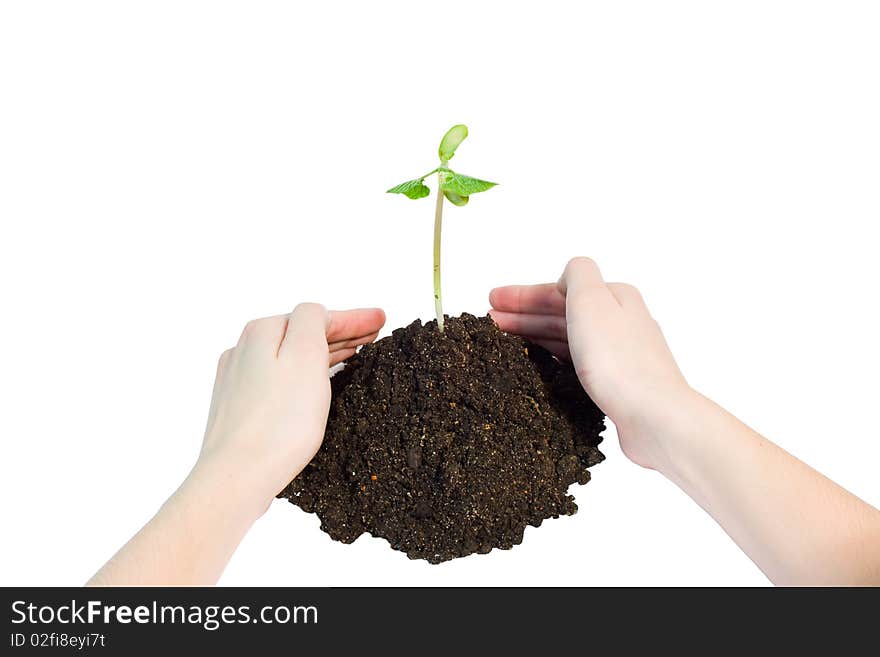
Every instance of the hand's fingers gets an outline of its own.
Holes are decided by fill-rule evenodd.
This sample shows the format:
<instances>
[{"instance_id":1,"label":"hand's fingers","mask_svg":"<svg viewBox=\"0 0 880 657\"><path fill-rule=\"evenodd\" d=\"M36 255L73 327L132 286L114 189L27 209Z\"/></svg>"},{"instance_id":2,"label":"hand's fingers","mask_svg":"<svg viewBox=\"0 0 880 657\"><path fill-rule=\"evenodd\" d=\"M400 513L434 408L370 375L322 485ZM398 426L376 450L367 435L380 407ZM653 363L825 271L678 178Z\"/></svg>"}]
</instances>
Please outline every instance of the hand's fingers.
<instances>
[{"instance_id":1,"label":"hand's fingers","mask_svg":"<svg viewBox=\"0 0 880 657\"><path fill-rule=\"evenodd\" d=\"M506 312L496 310L492 310L489 314L501 330L531 338L539 338L567 342L566 318L562 315L542 315Z\"/></svg>"},{"instance_id":2,"label":"hand's fingers","mask_svg":"<svg viewBox=\"0 0 880 657\"><path fill-rule=\"evenodd\" d=\"M583 257L578 257L569 261L558 283L558 291L566 297L566 312L569 322L579 319L580 314L591 317L601 317L604 312L612 311L618 304L615 298L604 282L598 267L593 260Z\"/></svg>"},{"instance_id":3,"label":"hand's fingers","mask_svg":"<svg viewBox=\"0 0 880 657\"><path fill-rule=\"evenodd\" d=\"M531 341L545 348L559 358L567 361L571 359L571 357L568 343L554 340L538 339L534 339Z\"/></svg>"},{"instance_id":4,"label":"hand's fingers","mask_svg":"<svg viewBox=\"0 0 880 657\"><path fill-rule=\"evenodd\" d=\"M378 332L385 323L385 313L379 308L368 308L340 311L330 311L329 316L329 322L326 334L327 342L332 344L371 335Z\"/></svg>"},{"instance_id":5,"label":"hand's fingers","mask_svg":"<svg viewBox=\"0 0 880 657\"><path fill-rule=\"evenodd\" d=\"M330 366L332 367L349 358L356 353L356 348L348 348L342 349L330 353Z\"/></svg>"},{"instance_id":6,"label":"hand's fingers","mask_svg":"<svg viewBox=\"0 0 880 657\"><path fill-rule=\"evenodd\" d=\"M328 312L322 305L313 303L301 303L290 313L284 337L278 349L278 357L301 357L305 361L311 363L318 360L323 360L323 366L327 366L329 354L326 336L330 321Z\"/></svg>"},{"instance_id":7,"label":"hand's fingers","mask_svg":"<svg viewBox=\"0 0 880 657\"><path fill-rule=\"evenodd\" d=\"M521 312L535 314L565 315L565 296L560 293L555 284L542 284L540 285L518 285L495 288L490 292L489 299L490 303L496 310L508 312Z\"/></svg>"},{"instance_id":8,"label":"hand's fingers","mask_svg":"<svg viewBox=\"0 0 880 657\"><path fill-rule=\"evenodd\" d=\"M628 309L647 311L647 307L641 294L638 289L628 284L620 283L607 283L608 288L621 306Z\"/></svg>"},{"instance_id":9,"label":"hand's fingers","mask_svg":"<svg viewBox=\"0 0 880 657\"><path fill-rule=\"evenodd\" d=\"M335 342L329 344L329 351L332 353L341 350L353 349L357 347L374 341L378 336L378 330L368 335L346 340Z\"/></svg>"},{"instance_id":10,"label":"hand's fingers","mask_svg":"<svg viewBox=\"0 0 880 657\"><path fill-rule=\"evenodd\" d=\"M281 341L285 333L287 323L288 315L279 315L249 321L243 330L238 343L240 347L246 343L251 344L262 344L269 345L276 349L278 345Z\"/></svg>"}]
</instances>

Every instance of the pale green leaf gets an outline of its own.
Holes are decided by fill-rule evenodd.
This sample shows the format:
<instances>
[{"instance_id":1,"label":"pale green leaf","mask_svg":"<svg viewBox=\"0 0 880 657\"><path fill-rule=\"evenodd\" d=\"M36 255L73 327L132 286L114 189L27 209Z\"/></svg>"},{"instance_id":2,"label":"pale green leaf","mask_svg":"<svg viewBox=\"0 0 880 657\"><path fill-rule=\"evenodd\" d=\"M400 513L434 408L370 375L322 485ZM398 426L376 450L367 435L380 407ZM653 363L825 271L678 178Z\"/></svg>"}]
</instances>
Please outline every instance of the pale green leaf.
<instances>
[{"instance_id":1,"label":"pale green leaf","mask_svg":"<svg viewBox=\"0 0 880 657\"><path fill-rule=\"evenodd\" d=\"M469 200L469 196L461 196L457 194L446 189L444 189L443 192L444 196L453 204L457 206L463 206L467 204Z\"/></svg>"},{"instance_id":2,"label":"pale green leaf","mask_svg":"<svg viewBox=\"0 0 880 657\"><path fill-rule=\"evenodd\" d=\"M412 199L424 198L430 194L430 190L423 182L424 178L420 178L404 182L388 190L387 193L392 193L403 194Z\"/></svg>"},{"instance_id":3,"label":"pale green leaf","mask_svg":"<svg viewBox=\"0 0 880 657\"><path fill-rule=\"evenodd\" d=\"M493 187L498 184L452 172L445 176L442 186L444 192L448 191L460 196L466 197L476 193L483 192Z\"/></svg>"},{"instance_id":4,"label":"pale green leaf","mask_svg":"<svg viewBox=\"0 0 880 657\"><path fill-rule=\"evenodd\" d=\"M458 124L449 129L441 141L438 151L441 162L445 163L454 156L456 149L468 135L468 130L466 126L462 124Z\"/></svg>"}]
</instances>

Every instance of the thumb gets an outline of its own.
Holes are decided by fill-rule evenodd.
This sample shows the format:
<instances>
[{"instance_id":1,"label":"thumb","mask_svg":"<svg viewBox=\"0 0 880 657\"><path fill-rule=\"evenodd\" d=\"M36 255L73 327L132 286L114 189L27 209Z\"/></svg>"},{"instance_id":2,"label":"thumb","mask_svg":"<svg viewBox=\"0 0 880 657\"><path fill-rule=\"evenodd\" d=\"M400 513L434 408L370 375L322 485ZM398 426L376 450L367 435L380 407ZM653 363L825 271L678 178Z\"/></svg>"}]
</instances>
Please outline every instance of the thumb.
<instances>
[{"instance_id":1,"label":"thumb","mask_svg":"<svg viewBox=\"0 0 880 657\"><path fill-rule=\"evenodd\" d=\"M329 323L329 313L323 305L314 303L301 303L295 307L288 317L287 327L278 352L279 359L294 359L304 364L320 364L325 368L329 367L329 351L327 342L326 333Z\"/></svg>"},{"instance_id":2,"label":"thumb","mask_svg":"<svg viewBox=\"0 0 880 657\"><path fill-rule=\"evenodd\" d=\"M597 315L612 308L616 302L611 292L606 285L597 264L591 258L577 257L569 261L557 285L558 290L566 299L566 313L570 323L573 319L582 315Z\"/></svg>"}]
</instances>

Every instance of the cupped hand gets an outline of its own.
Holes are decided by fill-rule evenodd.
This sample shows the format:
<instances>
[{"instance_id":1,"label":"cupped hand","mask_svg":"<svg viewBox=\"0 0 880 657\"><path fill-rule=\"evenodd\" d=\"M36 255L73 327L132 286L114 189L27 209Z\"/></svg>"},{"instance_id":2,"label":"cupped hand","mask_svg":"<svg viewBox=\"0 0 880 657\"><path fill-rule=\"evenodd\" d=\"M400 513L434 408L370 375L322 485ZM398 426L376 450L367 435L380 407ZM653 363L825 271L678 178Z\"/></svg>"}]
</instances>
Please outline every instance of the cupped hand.
<instances>
[{"instance_id":1,"label":"cupped hand","mask_svg":"<svg viewBox=\"0 0 880 657\"><path fill-rule=\"evenodd\" d=\"M381 309L329 311L319 304L305 303L297 306L291 313L252 321L247 324L236 346L222 354L219 361L205 437L196 470L205 470L228 481L238 494L247 494L262 512L273 499L312 459L322 442L330 401L329 368L354 354L358 346L374 341L386 319Z\"/></svg>"},{"instance_id":2,"label":"cupped hand","mask_svg":"<svg viewBox=\"0 0 880 657\"><path fill-rule=\"evenodd\" d=\"M659 327L650 314L638 290L630 285L604 282L596 263L587 258L576 258L569 261L558 283L495 288L490 295L491 315L501 330L522 335L543 346L561 358L571 361L586 392L617 426L622 448L629 458L642 466L657 468L668 455L662 441L662 426L692 394L673 357Z\"/></svg>"}]
</instances>

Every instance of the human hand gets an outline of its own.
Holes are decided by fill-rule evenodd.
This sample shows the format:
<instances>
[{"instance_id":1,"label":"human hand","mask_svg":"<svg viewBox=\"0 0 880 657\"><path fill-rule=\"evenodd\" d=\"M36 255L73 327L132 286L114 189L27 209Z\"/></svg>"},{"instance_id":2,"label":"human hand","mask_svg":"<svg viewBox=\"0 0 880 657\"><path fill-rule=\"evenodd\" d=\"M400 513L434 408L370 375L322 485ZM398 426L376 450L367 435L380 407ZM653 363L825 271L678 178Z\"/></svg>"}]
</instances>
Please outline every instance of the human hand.
<instances>
[{"instance_id":1,"label":"human hand","mask_svg":"<svg viewBox=\"0 0 880 657\"><path fill-rule=\"evenodd\" d=\"M307 303L298 305L291 314L255 320L247 324L236 347L223 353L219 361L205 437L195 472L227 481L236 495L245 495L257 514L264 512L276 495L309 463L322 442L330 401L329 368L354 354L357 347L375 340L386 319L379 308L328 312L322 305Z\"/></svg>"},{"instance_id":2,"label":"human hand","mask_svg":"<svg viewBox=\"0 0 880 657\"><path fill-rule=\"evenodd\" d=\"M490 294L491 316L502 330L522 335L543 346L561 358L571 360L581 383L591 398L616 425L622 449L631 460L645 467L661 469L668 459L669 446L664 444L665 424L695 396L682 375L657 324L651 316L638 290L632 286L619 283L605 283L595 262L587 258L574 258L568 264L559 282L554 284L494 288Z\"/></svg>"}]
</instances>

